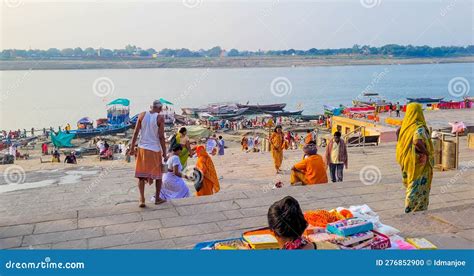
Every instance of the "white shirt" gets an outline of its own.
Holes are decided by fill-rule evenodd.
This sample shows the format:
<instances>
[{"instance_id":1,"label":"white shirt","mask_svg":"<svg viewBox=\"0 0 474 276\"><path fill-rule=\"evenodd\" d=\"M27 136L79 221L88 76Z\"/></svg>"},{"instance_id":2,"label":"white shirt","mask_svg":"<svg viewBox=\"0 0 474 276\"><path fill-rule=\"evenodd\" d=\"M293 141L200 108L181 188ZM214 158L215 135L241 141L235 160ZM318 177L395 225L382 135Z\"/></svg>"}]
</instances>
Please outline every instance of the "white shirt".
<instances>
[{"instance_id":1,"label":"white shirt","mask_svg":"<svg viewBox=\"0 0 474 276\"><path fill-rule=\"evenodd\" d=\"M99 141L97 144L97 148L98 147L100 152L104 151L105 149L105 145L103 141Z\"/></svg>"},{"instance_id":2,"label":"white shirt","mask_svg":"<svg viewBox=\"0 0 474 276\"><path fill-rule=\"evenodd\" d=\"M14 156L15 158L16 154L16 147L14 146L10 146L9 150L9 154Z\"/></svg>"},{"instance_id":3,"label":"white shirt","mask_svg":"<svg viewBox=\"0 0 474 276\"><path fill-rule=\"evenodd\" d=\"M209 138L206 144L206 150L208 153L212 153L212 152L217 145L217 143L215 139L211 138Z\"/></svg>"},{"instance_id":4,"label":"white shirt","mask_svg":"<svg viewBox=\"0 0 474 276\"><path fill-rule=\"evenodd\" d=\"M158 113L151 113L147 111L144 116L141 122L141 126L140 137L138 143L138 147L144 149L150 150L156 152L161 152L161 147L160 140L158 132Z\"/></svg>"}]
</instances>

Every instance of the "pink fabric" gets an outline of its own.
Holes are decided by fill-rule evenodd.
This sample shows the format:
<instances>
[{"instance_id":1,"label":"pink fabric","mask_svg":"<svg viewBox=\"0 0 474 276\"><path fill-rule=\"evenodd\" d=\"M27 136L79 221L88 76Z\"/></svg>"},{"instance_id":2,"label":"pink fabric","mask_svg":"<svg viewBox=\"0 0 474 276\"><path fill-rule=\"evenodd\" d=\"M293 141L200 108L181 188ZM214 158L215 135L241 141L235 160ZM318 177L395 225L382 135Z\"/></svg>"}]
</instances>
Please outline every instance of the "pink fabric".
<instances>
[{"instance_id":1,"label":"pink fabric","mask_svg":"<svg viewBox=\"0 0 474 276\"><path fill-rule=\"evenodd\" d=\"M463 132L466 128L465 124L462 122L457 122L453 123L448 123L452 126L452 130L451 133L458 133Z\"/></svg>"}]
</instances>

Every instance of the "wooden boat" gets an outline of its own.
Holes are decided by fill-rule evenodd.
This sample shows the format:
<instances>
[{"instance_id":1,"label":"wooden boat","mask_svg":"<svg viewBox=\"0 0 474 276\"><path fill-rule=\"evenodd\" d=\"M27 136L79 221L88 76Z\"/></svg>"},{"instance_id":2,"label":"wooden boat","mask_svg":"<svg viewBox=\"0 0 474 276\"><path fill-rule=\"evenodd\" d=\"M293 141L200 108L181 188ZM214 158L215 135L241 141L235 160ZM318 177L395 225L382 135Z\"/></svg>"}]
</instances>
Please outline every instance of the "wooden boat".
<instances>
[{"instance_id":1,"label":"wooden boat","mask_svg":"<svg viewBox=\"0 0 474 276\"><path fill-rule=\"evenodd\" d=\"M364 93L351 101L354 107L378 106L384 106L390 103L384 98L377 93L371 92L364 92Z\"/></svg>"},{"instance_id":2,"label":"wooden boat","mask_svg":"<svg viewBox=\"0 0 474 276\"><path fill-rule=\"evenodd\" d=\"M181 108L183 116L184 115L189 115L193 116L198 114L196 113L202 112L206 112L207 110L207 108Z\"/></svg>"},{"instance_id":3,"label":"wooden boat","mask_svg":"<svg viewBox=\"0 0 474 276\"><path fill-rule=\"evenodd\" d=\"M127 123L129 124L115 125L108 125L90 129L81 129L71 130L70 132L71 134L75 134L75 138L89 138L97 136L100 136L111 135L125 132L132 127L132 123Z\"/></svg>"},{"instance_id":4,"label":"wooden boat","mask_svg":"<svg viewBox=\"0 0 474 276\"><path fill-rule=\"evenodd\" d=\"M227 119L232 118L243 115L248 109L249 108L239 108L239 109L231 111L229 111L226 113L222 113L204 112L198 113L199 118L204 119L210 119L212 118L214 120Z\"/></svg>"},{"instance_id":5,"label":"wooden boat","mask_svg":"<svg viewBox=\"0 0 474 276\"><path fill-rule=\"evenodd\" d=\"M284 116L297 116L302 114L303 110L299 110L301 111L266 111L263 113L271 115L275 117Z\"/></svg>"},{"instance_id":6,"label":"wooden boat","mask_svg":"<svg viewBox=\"0 0 474 276\"><path fill-rule=\"evenodd\" d=\"M407 98L408 102L427 103L435 103L439 102L445 98L443 97L441 98Z\"/></svg>"},{"instance_id":7,"label":"wooden boat","mask_svg":"<svg viewBox=\"0 0 474 276\"><path fill-rule=\"evenodd\" d=\"M323 117L324 119L324 115L299 115L301 116L297 116L297 118L302 120L305 121L319 120L320 117Z\"/></svg>"},{"instance_id":8,"label":"wooden boat","mask_svg":"<svg viewBox=\"0 0 474 276\"><path fill-rule=\"evenodd\" d=\"M199 116L200 113L207 113L215 115L224 114L229 114L237 111L240 109L236 104L228 103L216 103L214 104L210 104L202 107L194 108L181 108L183 115L188 116Z\"/></svg>"},{"instance_id":9,"label":"wooden boat","mask_svg":"<svg viewBox=\"0 0 474 276\"><path fill-rule=\"evenodd\" d=\"M283 110L286 106L285 102L280 104L271 104L261 105L257 104L255 105L241 104L237 104L237 107L240 108L248 108L248 113L262 113L266 111L283 111Z\"/></svg>"},{"instance_id":10,"label":"wooden boat","mask_svg":"<svg viewBox=\"0 0 474 276\"><path fill-rule=\"evenodd\" d=\"M363 96L379 96L379 94L374 92L365 92L364 91Z\"/></svg>"}]
</instances>

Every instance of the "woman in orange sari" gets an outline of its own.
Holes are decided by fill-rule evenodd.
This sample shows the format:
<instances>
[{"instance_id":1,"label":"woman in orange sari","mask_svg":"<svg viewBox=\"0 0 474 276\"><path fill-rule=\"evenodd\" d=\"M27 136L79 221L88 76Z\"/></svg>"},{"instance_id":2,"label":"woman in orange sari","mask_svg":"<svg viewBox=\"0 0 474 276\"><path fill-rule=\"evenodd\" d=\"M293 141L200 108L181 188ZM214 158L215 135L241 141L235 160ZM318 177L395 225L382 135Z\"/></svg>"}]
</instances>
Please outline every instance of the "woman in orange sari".
<instances>
[{"instance_id":1,"label":"woman in orange sari","mask_svg":"<svg viewBox=\"0 0 474 276\"><path fill-rule=\"evenodd\" d=\"M242 150L243 151L247 151L248 149L248 137L247 139L246 135L244 135L241 140Z\"/></svg>"},{"instance_id":2,"label":"woman in orange sari","mask_svg":"<svg viewBox=\"0 0 474 276\"><path fill-rule=\"evenodd\" d=\"M272 156L273 158L276 171L277 174L281 172L280 168L283 160L283 156L284 138L282 130L282 128L279 124L274 130L270 138L270 140L272 151Z\"/></svg>"},{"instance_id":3,"label":"woman in orange sari","mask_svg":"<svg viewBox=\"0 0 474 276\"><path fill-rule=\"evenodd\" d=\"M201 145L196 148L196 153L198 157L196 164L196 168L200 170L202 174L202 188L195 195L199 196L211 195L220 191L220 187L216 171L213 163L211 158L207 152L204 146Z\"/></svg>"}]
</instances>

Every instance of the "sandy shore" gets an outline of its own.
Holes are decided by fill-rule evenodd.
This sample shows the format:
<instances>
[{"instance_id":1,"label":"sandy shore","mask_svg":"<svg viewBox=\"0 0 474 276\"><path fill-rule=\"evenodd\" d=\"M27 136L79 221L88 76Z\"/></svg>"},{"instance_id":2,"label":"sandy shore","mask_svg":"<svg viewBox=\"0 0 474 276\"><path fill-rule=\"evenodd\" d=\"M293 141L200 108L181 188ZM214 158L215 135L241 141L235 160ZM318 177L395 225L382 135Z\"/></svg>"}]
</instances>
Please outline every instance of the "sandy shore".
<instances>
[{"instance_id":1,"label":"sandy shore","mask_svg":"<svg viewBox=\"0 0 474 276\"><path fill-rule=\"evenodd\" d=\"M300 56L286 56L284 57L238 57L204 58L167 58L145 59L113 59L91 60L0 60L0 70L68 70L91 69L125 69L148 68L242 68L265 67L304 67L327 66L368 65L387 65L410 64L454 63L469 63L474 62L474 56L443 58L402 58L380 57L350 56L327 56L329 57L311 56L306 57Z\"/></svg>"}]
</instances>

